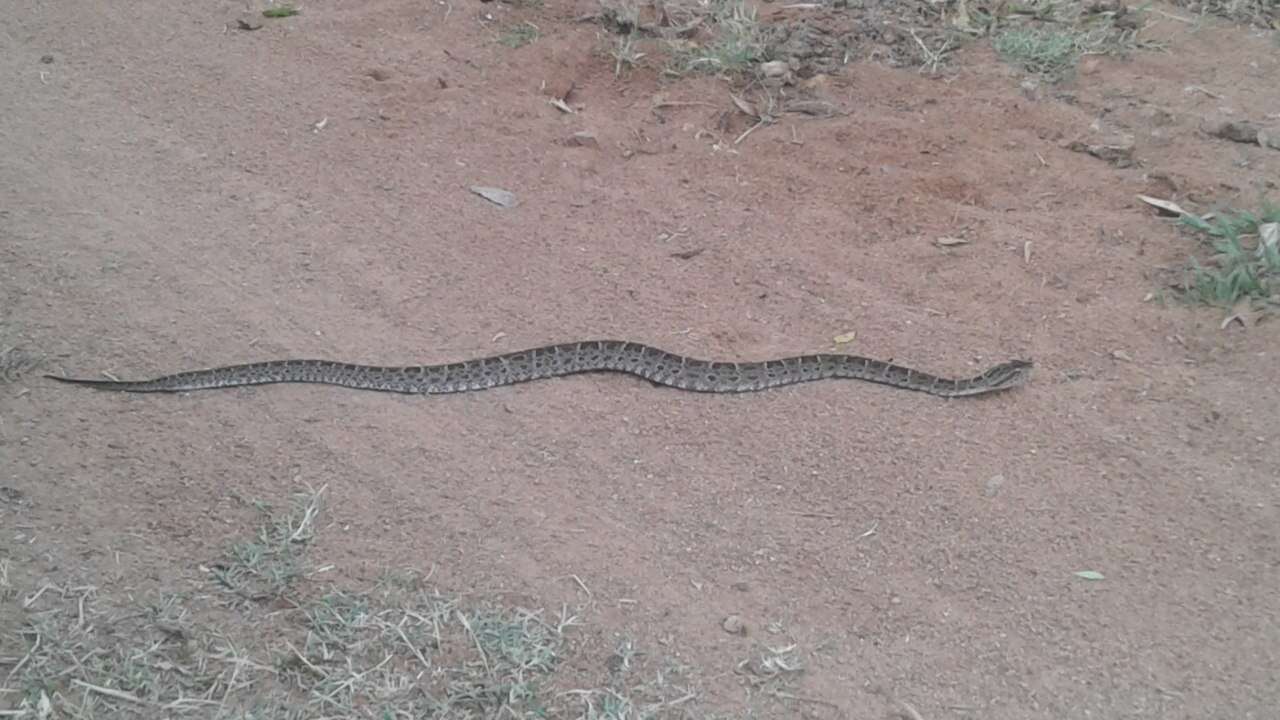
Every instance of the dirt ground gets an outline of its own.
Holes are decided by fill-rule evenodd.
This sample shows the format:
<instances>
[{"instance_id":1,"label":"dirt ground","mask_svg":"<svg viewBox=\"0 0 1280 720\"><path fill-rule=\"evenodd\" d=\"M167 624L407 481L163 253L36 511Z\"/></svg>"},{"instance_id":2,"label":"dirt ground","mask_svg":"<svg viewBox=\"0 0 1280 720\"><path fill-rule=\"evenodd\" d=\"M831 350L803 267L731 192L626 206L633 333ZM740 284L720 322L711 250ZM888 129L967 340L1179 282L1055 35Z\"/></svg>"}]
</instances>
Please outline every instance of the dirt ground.
<instances>
[{"instance_id":1,"label":"dirt ground","mask_svg":"<svg viewBox=\"0 0 1280 720\"><path fill-rule=\"evenodd\" d=\"M1142 33L1164 50L1089 57L1062 83L1031 83L980 41L955 52L935 74L922 68L906 30L859 35L846 65L804 71L786 91L835 111L780 114L737 141L756 121L735 108L723 78L662 76L660 61L618 70L593 3L370 2L305 4L302 14L242 31L243 3L21 4L4 15L0 114L0 344L42 360L0 387L0 711L43 718L18 679L34 658L32 624L52 598L87 597L104 618L146 598L175 592L193 603L187 621L243 636L290 630L290 604L219 605L207 577L229 538L254 532L256 499L286 506L293 492L324 486L325 506L308 553L323 568L299 582L294 600L326 587L367 588L389 569L417 569L442 591L542 608L580 607L584 624L568 632L566 671L579 683L603 677L619 638L680 669L690 697L662 709L673 717L920 718L1268 718L1280 704L1280 356L1276 322L1222 325L1222 310L1180 304L1166 288L1200 246L1135 196L1145 192L1202 212L1276 197L1280 151L1210 137L1200 126L1210 116L1276 122L1280 52L1267 31L1156 4ZM134 378L258 359L310 356L384 365L452 361L556 341L625 337L696 356L747 360L840 349L960 377L1015 356L1035 359L1033 380L1011 393L950 401L861 382L822 382L733 397L684 393L616 375L585 375L459 395L416 397L293 384L178 395L105 394L52 383L40 373ZM761 22L822 21L846 10L762 6ZM1071 147L1129 141L1133 161L1115 164ZM505 209L468 191L473 184L511 190L520 204ZM153 705L124 703L125 717L179 716ZM532 43L501 42L524 21L537 29ZM547 102L572 84L567 113Z\"/></svg>"}]
</instances>

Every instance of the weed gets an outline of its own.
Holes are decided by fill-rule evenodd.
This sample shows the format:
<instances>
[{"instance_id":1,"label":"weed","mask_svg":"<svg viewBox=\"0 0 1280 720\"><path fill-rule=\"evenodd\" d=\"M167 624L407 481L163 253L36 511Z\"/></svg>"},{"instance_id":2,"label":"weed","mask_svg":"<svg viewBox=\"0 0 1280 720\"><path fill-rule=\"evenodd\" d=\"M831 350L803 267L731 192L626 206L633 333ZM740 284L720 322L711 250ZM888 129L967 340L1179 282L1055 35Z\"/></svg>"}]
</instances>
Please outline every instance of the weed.
<instances>
[{"instance_id":1,"label":"weed","mask_svg":"<svg viewBox=\"0 0 1280 720\"><path fill-rule=\"evenodd\" d=\"M300 551L313 537L315 519L320 510L324 487L297 495L293 511L282 517L271 515L269 506L257 503L258 510L267 516L267 522L258 528L254 539L234 543L227 550L222 561L211 565L210 572L225 589L246 600L259 601L281 597L289 590L295 580L307 572L300 558Z\"/></svg>"},{"instance_id":2,"label":"weed","mask_svg":"<svg viewBox=\"0 0 1280 720\"><path fill-rule=\"evenodd\" d=\"M281 5L268 8L263 11L263 15L268 18L285 18L301 14L301 10L291 5Z\"/></svg>"},{"instance_id":3,"label":"weed","mask_svg":"<svg viewBox=\"0 0 1280 720\"><path fill-rule=\"evenodd\" d=\"M1181 5L1204 15L1215 15L1246 24L1251 24L1260 28L1273 29L1280 23L1280 5L1273 0L1174 0L1174 4Z\"/></svg>"},{"instance_id":4,"label":"weed","mask_svg":"<svg viewBox=\"0 0 1280 720\"><path fill-rule=\"evenodd\" d=\"M525 46L537 40L540 35L539 28L532 23L526 21L506 29L499 38L500 43L510 48L515 49Z\"/></svg>"},{"instance_id":5,"label":"weed","mask_svg":"<svg viewBox=\"0 0 1280 720\"><path fill-rule=\"evenodd\" d=\"M15 382L24 374L35 368L41 363L42 359L14 346L0 347L0 383Z\"/></svg>"},{"instance_id":6,"label":"weed","mask_svg":"<svg viewBox=\"0 0 1280 720\"><path fill-rule=\"evenodd\" d=\"M639 62L646 54L635 49L633 36L628 34L619 36L613 49L609 51L615 62L614 77L621 77L625 69L628 70L637 66Z\"/></svg>"},{"instance_id":7,"label":"weed","mask_svg":"<svg viewBox=\"0 0 1280 720\"><path fill-rule=\"evenodd\" d=\"M424 587L426 579L411 572L384 575L368 592L328 587L290 612L261 612L256 605L241 604L239 615L186 595L167 594L142 605L132 598L118 611L103 610L96 588L44 586L21 599L25 621L16 636L25 649L2 659L8 670L0 675L0 716L100 719L126 717L181 717L214 720L248 719L365 718L652 720L699 717L682 668L668 663L655 671L630 639L619 641L607 664L607 683L566 690L564 674L577 679L595 660L571 656L573 631L582 622L568 606L552 613L483 600L462 600ZM300 547L313 538L323 489L300 494L291 512L268 518L249 541L233 544L220 578L240 595L246 587L282 592L300 575ZM10 562L0 562L0 591L11 587ZM768 675L791 670L766 657L760 665Z\"/></svg>"},{"instance_id":8,"label":"weed","mask_svg":"<svg viewBox=\"0 0 1280 720\"><path fill-rule=\"evenodd\" d=\"M1020 28L1006 31L997 36L994 41L994 48L1006 61L1017 65L1027 72L1059 78L1074 66L1078 58L1076 33L1066 31Z\"/></svg>"},{"instance_id":9,"label":"weed","mask_svg":"<svg viewBox=\"0 0 1280 720\"><path fill-rule=\"evenodd\" d=\"M1063 79L1073 70L1082 55L1123 55L1134 49L1160 49L1160 45L1138 40L1144 9L1101 10L1078 3L1065 3L1058 0L1043 0L1021 8L1013 15L1017 20L1003 22L1004 29L995 33L992 46L1004 59L1028 72L1056 81ZM999 19L991 19L990 25L999 24Z\"/></svg>"},{"instance_id":10,"label":"weed","mask_svg":"<svg viewBox=\"0 0 1280 720\"><path fill-rule=\"evenodd\" d=\"M756 63L769 60L755 9L744 0L709 0L710 14L714 28L714 39L706 46L680 48L676 50L674 64L667 70L673 74L700 73L736 75L744 74Z\"/></svg>"},{"instance_id":11,"label":"weed","mask_svg":"<svg viewBox=\"0 0 1280 720\"><path fill-rule=\"evenodd\" d=\"M1280 306L1280 243L1277 225L1280 221L1280 205L1265 204L1260 213L1226 211L1212 222L1190 215L1182 216L1181 223L1204 235L1213 253L1204 265L1192 257L1182 288L1183 298L1214 306L1230 308L1244 298Z\"/></svg>"}]
</instances>

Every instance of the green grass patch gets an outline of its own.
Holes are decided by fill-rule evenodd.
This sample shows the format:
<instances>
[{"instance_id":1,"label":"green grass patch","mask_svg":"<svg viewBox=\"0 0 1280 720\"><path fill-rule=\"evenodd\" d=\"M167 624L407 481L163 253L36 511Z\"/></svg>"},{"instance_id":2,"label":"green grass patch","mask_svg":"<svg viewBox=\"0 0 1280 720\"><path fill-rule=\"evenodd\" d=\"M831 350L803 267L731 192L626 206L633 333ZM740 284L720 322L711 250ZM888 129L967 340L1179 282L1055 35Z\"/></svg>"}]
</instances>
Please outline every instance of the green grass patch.
<instances>
[{"instance_id":1,"label":"green grass patch","mask_svg":"<svg viewBox=\"0 0 1280 720\"><path fill-rule=\"evenodd\" d=\"M291 507L275 513L263 503L264 521L244 540L230 544L210 584L230 592L238 601L228 606L225 593L207 593L208 586L149 596L104 597L95 587L46 584L19 592L11 583L11 559L0 559L0 600L19 622L0 639L0 717L101 719L140 717L222 720L295 720L330 718L489 720L670 720L711 717L699 708L686 668L666 659L652 659L627 639L607 659L594 650L606 642L603 628L584 638L582 608L538 609L482 596L455 597L441 592L416 572L388 573L370 588L352 589L315 583L307 558L322 509L322 490L299 493ZM733 678L732 668L720 668L714 675ZM273 603L242 602L246 599L274 598Z\"/></svg>"},{"instance_id":2,"label":"green grass patch","mask_svg":"<svg viewBox=\"0 0 1280 720\"><path fill-rule=\"evenodd\" d=\"M1229 19L1240 23L1268 29L1280 29L1280 4L1273 0L1173 0L1173 4L1181 6L1202 15L1212 15Z\"/></svg>"},{"instance_id":3,"label":"green grass patch","mask_svg":"<svg viewBox=\"0 0 1280 720\"><path fill-rule=\"evenodd\" d=\"M310 570L303 561L302 552L314 536L314 523L321 509L324 488L295 495L292 511L278 516L266 503L254 502L255 506L264 517L264 522L257 530L253 538L236 542L228 546L221 561L210 564L210 574L222 588L243 601L266 601L283 597L292 589L294 582Z\"/></svg>"},{"instance_id":4,"label":"green grass patch","mask_svg":"<svg viewBox=\"0 0 1280 720\"><path fill-rule=\"evenodd\" d=\"M755 9L744 0L711 0L708 6L708 15L713 37L709 43L697 47L677 46L667 72L674 75L697 74L707 74L735 76L745 74L756 64L769 59L765 42Z\"/></svg>"},{"instance_id":5,"label":"green grass patch","mask_svg":"<svg viewBox=\"0 0 1280 720\"><path fill-rule=\"evenodd\" d=\"M262 13L264 17L271 18L285 18L295 16L300 14L301 10L291 5L280 5L265 9Z\"/></svg>"},{"instance_id":6,"label":"green grass patch","mask_svg":"<svg viewBox=\"0 0 1280 720\"><path fill-rule=\"evenodd\" d=\"M1031 28L1021 28L1002 32L994 39L993 46L1005 61L1015 65L1030 73L1058 78L1073 69L1079 57L1077 34L1072 31Z\"/></svg>"},{"instance_id":7,"label":"green grass patch","mask_svg":"<svg viewBox=\"0 0 1280 720\"><path fill-rule=\"evenodd\" d=\"M1211 254L1205 262L1191 258L1181 290L1183 297L1194 302L1231 309L1244 298L1273 309L1280 305L1280 205L1266 203L1260 212L1228 211L1210 221L1191 215L1183 215L1180 222L1200 235Z\"/></svg>"},{"instance_id":8,"label":"green grass patch","mask_svg":"<svg viewBox=\"0 0 1280 720\"><path fill-rule=\"evenodd\" d=\"M1154 50L1162 49L1158 44L1138 39L1145 20L1145 7L1111 9L1101 6L1058 0L1037 0L1033 2L1005 6L1003 15L983 15L978 18L982 26L993 35L993 48L1007 62L1025 71L1056 82L1070 76L1083 55L1110 55L1123 56L1137 49Z\"/></svg>"},{"instance_id":9,"label":"green grass patch","mask_svg":"<svg viewBox=\"0 0 1280 720\"><path fill-rule=\"evenodd\" d=\"M523 47L537 40L540 35L537 25L527 22L522 23L509 27L502 32L499 37L499 42L509 48L516 49Z\"/></svg>"}]
</instances>

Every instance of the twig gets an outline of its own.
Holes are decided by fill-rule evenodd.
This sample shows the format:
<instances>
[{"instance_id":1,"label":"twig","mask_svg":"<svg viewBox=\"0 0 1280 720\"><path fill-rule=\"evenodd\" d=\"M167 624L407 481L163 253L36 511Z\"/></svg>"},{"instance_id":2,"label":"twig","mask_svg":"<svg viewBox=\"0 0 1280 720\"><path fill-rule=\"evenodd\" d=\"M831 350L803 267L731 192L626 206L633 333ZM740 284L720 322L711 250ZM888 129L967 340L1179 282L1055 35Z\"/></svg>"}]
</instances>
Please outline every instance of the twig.
<instances>
[{"instance_id":1,"label":"twig","mask_svg":"<svg viewBox=\"0 0 1280 720\"><path fill-rule=\"evenodd\" d=\"M328 674L319 669L306 658L290 641L286 640L286 645L305 666L320 678L328 678Z\"/></svg>"},{"instance_id":2,"label":"twig","mask_svg":"<svg viewBox=\"0 0 1280 720\"><path fill-rule=\"evenodd\" d=\"M839 705L822 699L795 695L787 692L774 690L771 694L776 698L821 705L835 709L839 709Z\"/></svg>"},{"instance_id":3,"label":"twig","mask_svg":"<svg viewBox=\"0 0 1280 720\"><path fill-rule=\"evenodd\" d=\"M11 670L6 677L7 684L17 673L31 658L40 646L42 636L36 632L36 639L31 649Z\"/></svg>"},{"instance_id":4,"label":"twig","mask_svg":"<svg viewBox=\"0 0 1280 720\"><path fill-rule=\"evenodd\" d=\"M88 683L78 679L73 678L70 683L74 684L94 692L137 704L152 706L154 703L125 692Z\"/></svg>"},{"instance_id":5,"label":"twig","mask_svg":"<svg viewBox=\"0 0 1280 720\"><path fill-rule=\"evenodd\" d=\"M738 145L749 135L758 128L768 123L768 120L761 118L757 123L743 133L734 141L734 145Z\"/></svg>"},{"instance_id":6,"label":"twig","mask_svg":"<svg viewBox=\"0 0 1280 720\"><path fill-rule=\"evenodd\" d=\"M1194 24L1196 20L1176 15L1156 9L1153 9L1152 11L1167 18L1177 21L1189 24Z\"/></svg>"},{"instance_id":7,"label":"twig","mask_svg":"<svg viewBox=\"0 0 1280 720\"><path fill-rule=\"evenodd\" d=\"M950 48L950 38L947 38L941 47L936 51L930 50L912 28L908 32L920 47L925 56L926 62L921 67L922 71L926 65L930 66L930 73L936 73L944 55Z\"/></svg>"},{"instance_id":8,"label":"twig","mask_svg":"<svg viewBox=\"0 0 1280 720\"><path fill-rule=\"evenodd\" d=\"M656 109L660 109L668 107L697 106L718 107L716 104L702 101L675 101L663 100L652 104L652 108Z\"/></svg>"},{"instance_id":9,"label":"twig","mask_svg":"<svg viewBox=\"0 0 1280 720\"><path fill-rule=\"evenodd\" d=\"M902 714L910 720L924 720L920 714L912 705L905 701L899 699L898 703L902 710Z\"/></svg>"},{"instance_id":10,"label":"twig","mask_svg":"<svg viewBox=\"0 0 1280 720\"><path fill-rule=\"evenodd\" d=\"M488 660L485 652L469 621L461 611L456 611L457 616L468 633L472 638L479 653L486 670L486 674L492 676L493 672Z\"/></svg>"},{"instance_id":11,"label":"twig","mask_svg":"<svg viewBox=\"0 0 1280 720\"><path fill-rule=\"evenodd\" d=\"M399 624L394 626L397 633L415 656L422 664L424 669L430 670L430 664L421 653L417 647L412 643L404 632Z\"/></svg>"},{"instance_id":12,"label":"twig","mask_svg":"<svg viewBox=\"0 0 1280 720\"><path fill-rule=\"evenodd\" d=\"M585 592L589 600L593 598L593 594L583 580L577 574L571 574L569 577Z\"/></svg>"}]
</instances>

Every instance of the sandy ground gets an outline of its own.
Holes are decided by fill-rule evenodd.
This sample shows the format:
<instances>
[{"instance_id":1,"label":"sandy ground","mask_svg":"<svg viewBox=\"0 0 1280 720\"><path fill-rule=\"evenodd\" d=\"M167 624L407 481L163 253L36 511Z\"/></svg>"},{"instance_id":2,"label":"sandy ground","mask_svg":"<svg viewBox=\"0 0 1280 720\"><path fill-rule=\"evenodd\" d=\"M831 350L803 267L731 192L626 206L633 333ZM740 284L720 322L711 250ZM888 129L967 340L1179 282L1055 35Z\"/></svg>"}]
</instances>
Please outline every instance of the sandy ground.
<instances>
[{"instance_id":1,"label":"sandy ground","mask_svg":"<svg viewBox=\"0 0 1280 720\"><path fill-rule=\"evenodd\" d=\"M767 717L882 718L915 711L921 718L1269 718L1280 703L1280 451L1276 323L1220 328L1220 311L1159 302L1169 278L1197 249L1194 240L1134 198L1147 192L1203 210L1275 197L1280 152L1211 138L1198 129L1204 117L1277 118L1280 54L1269 36L1213 19L1191 24L1160 16L1150 32L1168 52L1088 58L1073 81L1030 89L986 47L964 49L939 76L861 58L807 87L841 111L825 119L791 113L733 143L753 121L733 111L724 82L710 78L661 79L651 66L617 79L601 26L574 20L592 6L381 1L319 4L251 33L227 26L245 7L220 1L172 12L159 3L18 3L0 31L0 340L44 358L41 372L134 377L275 357L318 357L382 364L450 361L564 340L623 337L698 356L748 360L833 349L834 336L857 333L842 349L957 376L1015 356L1036 359L1034 380L1014 392L958 402L861 383L819 383L742 396L707 396L657 388L625 376L581 376L455 396L412 397L295 385L177 395L129 396L60 386L31 371L0 387L0 547L12 591L0 617L0 659L25 654L23 597L43 583L95 586L102 604L197 581L226 538L253 525L245 497L279 501L305 484L327 486L327 518L311 552L332 566L328 580L359 586L389 567L420 568L449 591L514 595L550 607L591 593L593 612L580 637L585 659L623 633L694 668L703 712L760 712L734 667L759 646L795 644L806 670ZM1137 162L1121 168L1067 146L1129 136ZM503 22L533 21L541 37L515 50L495 41ZM467 191L472 184L508 188L521 202L506 210ZM571 115L549 106L545 88L572 81ZM725 633L720 620L732 613L746 621L746 636ZM575 131L595 134L595 146L569 143Z\"/></svg>"}]
</instances>

